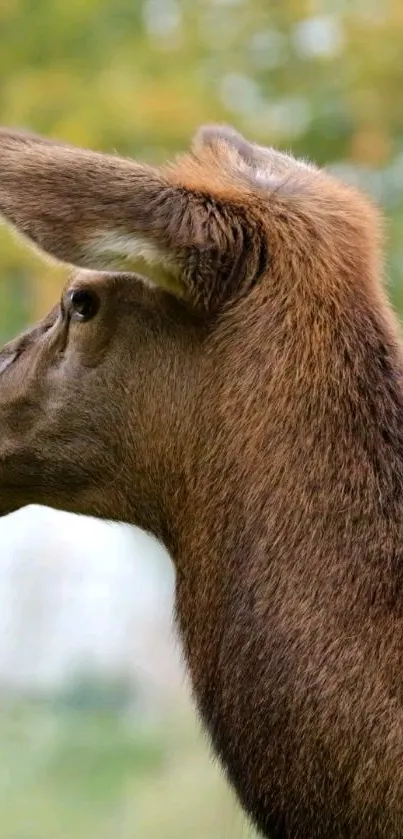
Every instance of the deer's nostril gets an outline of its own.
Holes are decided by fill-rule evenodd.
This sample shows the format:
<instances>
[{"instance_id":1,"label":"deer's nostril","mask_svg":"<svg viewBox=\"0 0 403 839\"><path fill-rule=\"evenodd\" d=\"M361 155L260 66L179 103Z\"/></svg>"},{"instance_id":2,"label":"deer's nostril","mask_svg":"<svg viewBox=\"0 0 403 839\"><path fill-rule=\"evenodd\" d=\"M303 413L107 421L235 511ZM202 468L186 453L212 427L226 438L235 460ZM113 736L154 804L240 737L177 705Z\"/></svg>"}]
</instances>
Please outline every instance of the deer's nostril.
<instances>
[{"instance_id":1,"label":"deer's nostril","mask_svg":"<svg viewBox=\"0 0 403 839\"><path fill-rule=\"evenodd\" d=\"M87 289L75 289L70 292L68 296L69 303L72 316L81 321L87 321L93 318L97 313L99 309L100 303L98 295L93 290Z\"/></svg>"}]
</instances>

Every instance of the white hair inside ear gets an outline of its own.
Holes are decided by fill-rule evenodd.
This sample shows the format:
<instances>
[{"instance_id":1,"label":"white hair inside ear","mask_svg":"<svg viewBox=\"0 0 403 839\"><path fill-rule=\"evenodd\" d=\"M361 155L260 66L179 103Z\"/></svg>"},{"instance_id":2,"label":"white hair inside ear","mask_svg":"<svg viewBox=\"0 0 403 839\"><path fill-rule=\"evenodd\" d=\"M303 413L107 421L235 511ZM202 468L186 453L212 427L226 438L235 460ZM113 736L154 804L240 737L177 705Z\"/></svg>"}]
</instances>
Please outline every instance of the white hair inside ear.
<instances>
[{"instance_id":1,"label":"white hair inside ear","mask_svg":"<svg viewBox=\"0 0 403 839\"><path fill-rule=\"evenodd\" d=\"M93 264L101 267L120 269L141 274L144 282L177 290L181 287L178 282L179 270L172 255L166 249L152 241L144 235L110 229L101 229L92 234L87 243L87 248Z\"/></svg>"}]
</instances>

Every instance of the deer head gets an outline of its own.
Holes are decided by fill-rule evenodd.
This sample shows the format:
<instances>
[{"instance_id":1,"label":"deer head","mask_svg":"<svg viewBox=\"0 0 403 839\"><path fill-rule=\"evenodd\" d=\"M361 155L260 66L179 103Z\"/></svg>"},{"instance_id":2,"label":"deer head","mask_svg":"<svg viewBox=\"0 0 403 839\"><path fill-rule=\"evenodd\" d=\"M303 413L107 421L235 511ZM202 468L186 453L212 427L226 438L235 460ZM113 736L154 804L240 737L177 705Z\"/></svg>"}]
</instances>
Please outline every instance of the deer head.
<instances>
[{"instance_id":1,"label":"deer head","mask_svg":"<svg viewBox=\"0 0 403 839\"><path fill-rule=\"evenodd\" d=\"M266 244L257 219L244 220L233 207L225 205L235 174L220 168L219 158L226 159L226 146L206 147L203 154L186 156L176 167L157 170L125 160L49 143L36 136L3 131L0 136L1 214L29 240L55 258L82 268L73 274L59 303L43 322L7 346L1 354L0 443L0 514L34 501L77 512L132 521L167 538L170 514L162 497L152 500L157 482L166 494L169 508L185 487L188 434L195 437L200 392L197 383L205 364L203 343L218 312L231 297L240 295L265 268ZM211 195L204 168L208 160L218 180L218 195ZM101 269L120 266L125 272L105 273ZM127 272L145 268L146 277Z\"/></svg>"},{"instance_id":2,"label":"deer head","mask_svg":"<svg viewBox=\"0 0 403 839\"><path fill-rule=\"evenodd\" d=\"M0 132L0 213L18 232L51 257L77 267L55 308L43 321L4 348L0 356L0 516L32 501L83 514L128 521L154 533L169 548L176 567L178 617L199 710L242 804L265 835L276 837L399 837L403 833L402 610L402 534L403 508L402 359L396 324L380 280L378 219L369 201L312 166L275 151L251 144L230 128L210 126L199 131L189 152L170 165L157 168L4 130Z\"/></svg>"},{"instance_id":3,"label":"deer head","mask_svg":"<svg viewBox=\"0 0 403 839\"><path fill-rule=\"evenodd\" d=\"M73 511L130 521L167 537L171 504L185 492L186 470L204 406L203 380L212 384L218 375L212 352L218 329L229 332L228 312L265 276L274 244L268 240L265 213L269 183L272 191L295 170L303 183L305 169L279 153L249 144L232 129L208 127L197 133L192 153L181 158L176 165L159 169L46 141L40 137L3 130L0 135L0 213L29 241L52 257L81 268L71 278L58 305L43 322L4 348L0 362L0 514L33 501ZM151 499L158 484L167 498ZM110 267L124 269L124 274L102 272Z\"/></svg>"}]
</instances>

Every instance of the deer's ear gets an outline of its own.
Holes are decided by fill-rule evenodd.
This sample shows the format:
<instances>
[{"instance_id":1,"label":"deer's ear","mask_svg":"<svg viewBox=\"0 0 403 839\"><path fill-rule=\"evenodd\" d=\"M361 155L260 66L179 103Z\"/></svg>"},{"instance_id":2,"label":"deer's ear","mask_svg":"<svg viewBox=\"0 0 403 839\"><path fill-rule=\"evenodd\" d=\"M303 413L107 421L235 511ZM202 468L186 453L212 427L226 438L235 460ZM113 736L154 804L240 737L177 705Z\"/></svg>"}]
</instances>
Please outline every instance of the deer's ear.
<instances>
[{"instance_id":1,"label":"deer's ear","mask_svg":"<svg viewBox=\"0 0 403 839\"><path fill-rule=\"evenodd\" d=\"M48 142L34 136L4 130L0 131L0 214L43 251L64 262L97 269L118 268L143 272L156 282L171 286L196 306L208 309L215 308L249 287L266 265L266 239L250 183L239 179L234 167L234 137L239 146L238 134L212 143L212 128L196 138L192 152L179 158L175 164L162 168L155 168L124 159Z\"/></svg>"},{"instance_id":2,"label":"deer's ear","mask_svg":"<svg viewBox=\"0 0 403 839\"><path fill-rule=\"evenodd\" d=\"M271 147L264 147L247 140L231 126L223 125L207 125L200 128L194 139L194 148L199 151L209 148L217 155L229 161L234 169L247 175L252 182L276 189L281 185L290 173L299 169L299 173L308 171L312 172L317 171L315 166L304 160L296 159L289 154L277 150Z\"/></svg>"}]
</instances>

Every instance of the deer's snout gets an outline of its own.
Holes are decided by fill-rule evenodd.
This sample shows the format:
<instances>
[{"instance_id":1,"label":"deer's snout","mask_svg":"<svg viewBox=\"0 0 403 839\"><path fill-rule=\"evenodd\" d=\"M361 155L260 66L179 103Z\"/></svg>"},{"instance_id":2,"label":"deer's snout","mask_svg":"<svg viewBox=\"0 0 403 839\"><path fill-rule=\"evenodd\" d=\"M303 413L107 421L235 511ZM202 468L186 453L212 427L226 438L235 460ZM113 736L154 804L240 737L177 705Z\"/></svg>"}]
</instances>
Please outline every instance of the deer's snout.
<instances>
[{"instance_id":1,"label":"deer's snout","mask_svg":"<svg viewBox=\"0 0 403 839\"><path fill-rule=\"evenodd\" d=\"M11 352L7 351L2 351L0 354L0 376L8 368L11 366L18 356L18 352L16 351Z\"/></svg>"}]
</instances>

